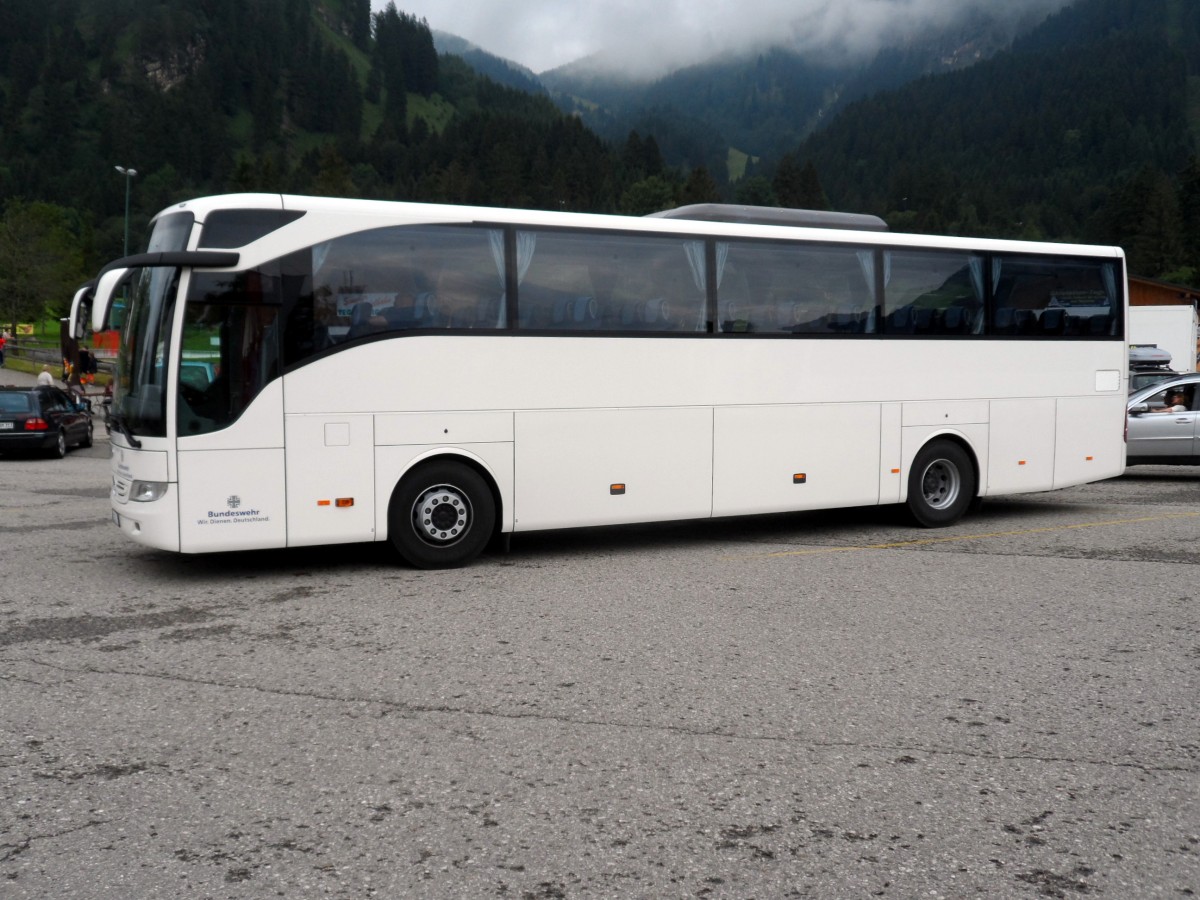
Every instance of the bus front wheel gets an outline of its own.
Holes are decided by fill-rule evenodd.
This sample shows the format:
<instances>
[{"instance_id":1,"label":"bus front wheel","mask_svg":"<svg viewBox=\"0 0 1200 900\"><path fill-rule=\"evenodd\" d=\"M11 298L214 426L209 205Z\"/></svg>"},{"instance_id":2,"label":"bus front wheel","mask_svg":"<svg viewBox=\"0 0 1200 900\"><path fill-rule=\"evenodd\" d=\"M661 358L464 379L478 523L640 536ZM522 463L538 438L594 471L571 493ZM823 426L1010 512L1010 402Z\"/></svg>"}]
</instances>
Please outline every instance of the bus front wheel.
<instances>
[{"instance_id":1,"label":"bus front wheel","mask_svg":"<svg viewBox=\"0 0 1200 900\"><path fill-rule=\"evenodd\" d=\"M490 541L495 523L495 504L489 486L476 471L465 465L451 461L440 460L420 465L402 479L393 495L389 509L389 539L402 557L413 566L424 569L460 567L476 557Z\"/></svg>"},{"instance_id":2,"label":"bus front wheel","mask_svg":"<svg viewBox=\"0 0 1200 900\"><path fill-rule=\"evenodd\" d=\"M907 505L910 513L919 525L931 528L949 526L958 521L973 502L976 491L976 478L970 458L959 444L945 440L935 440L921 449L914 460L909 476Z\"/></svg>"}]
</instances>

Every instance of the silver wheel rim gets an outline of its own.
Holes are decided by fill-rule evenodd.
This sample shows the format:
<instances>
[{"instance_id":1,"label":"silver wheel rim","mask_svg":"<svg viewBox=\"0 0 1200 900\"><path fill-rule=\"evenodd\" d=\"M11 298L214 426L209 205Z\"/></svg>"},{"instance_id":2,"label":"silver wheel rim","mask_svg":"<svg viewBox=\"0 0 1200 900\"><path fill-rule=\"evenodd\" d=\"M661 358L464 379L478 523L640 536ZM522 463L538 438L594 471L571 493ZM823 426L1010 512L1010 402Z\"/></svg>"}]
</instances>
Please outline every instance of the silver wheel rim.
<instances>
[{"instance_id":1,"label":"silver wheel rim","mask_svg":"<svg viewBox=\"0 0 1200 900\"><path fill-rule=\"evenodd\" d=\"M945 459L938 459L929 463L922 474L921 487L924 500L929 507L941 510L953 505L961 491L961 476L956 465Z\"/></svg>"},{"instance_id":2,"label":"silver wheel rim","mask_svg":"<svg viewBox=\"0 0 1200 900\"><path fill-rule=\"evenodd\" d=\"M445 547L462 539L471 527L472 507L464 491L454 486L443 484L425 490L413 505L412 520L415 531L424 541L434 546Z\"/></svg>"}]
</instances>

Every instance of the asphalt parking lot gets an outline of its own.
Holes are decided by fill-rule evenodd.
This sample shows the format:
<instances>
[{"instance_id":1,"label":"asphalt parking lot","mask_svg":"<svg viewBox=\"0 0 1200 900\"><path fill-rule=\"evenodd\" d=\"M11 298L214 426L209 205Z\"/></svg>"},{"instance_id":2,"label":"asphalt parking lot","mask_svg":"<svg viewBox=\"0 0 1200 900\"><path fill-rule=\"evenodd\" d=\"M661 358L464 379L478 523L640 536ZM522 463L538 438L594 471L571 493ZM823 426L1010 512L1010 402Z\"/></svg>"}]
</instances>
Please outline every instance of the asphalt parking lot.
<instances>
[{"instance_id":1,"label":"asphalt parking lot","mask_svg":"<svg viewBox=\"0 0 1200 900\"><path fill-rule=\"evenodd\" d=\"M1188 897L1200 890L1200 614L1200 468L1140 468L1105 484L995 501L952 529L919 531L884 509L525 536L464 570L424 573L400 567L384 547L361 546L198 557L171 556L126 543L108 523L106 442L58 461L0 459L0 890L3 898L222 897Z\"/></svg>"}]
</instances>

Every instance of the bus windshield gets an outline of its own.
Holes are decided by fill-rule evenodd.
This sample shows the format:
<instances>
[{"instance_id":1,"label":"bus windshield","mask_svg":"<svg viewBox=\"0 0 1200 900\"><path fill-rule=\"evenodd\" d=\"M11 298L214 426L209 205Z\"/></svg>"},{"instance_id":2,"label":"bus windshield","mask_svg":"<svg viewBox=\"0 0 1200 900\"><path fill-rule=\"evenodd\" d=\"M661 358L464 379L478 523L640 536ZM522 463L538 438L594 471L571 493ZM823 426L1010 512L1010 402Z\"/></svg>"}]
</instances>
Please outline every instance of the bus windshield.
<instances>
[{"instance_id":1,"label":"bus windshield","mask_svg":"<svg viewBox=\"0 0 1200 900\"><path fill-rule=\"evenodd\" d=\"M175 296L179 283L179 270L165 268L136 269L131 279L132 287L121 333L121 343L117 358L117 377L113 392L113 413L129 432L149 437L165 437L167 432L167 362L170 358L171 324L175 309ZM186 249L193 222L192 213L180 213L159 218L150 239L148 252Z\"/></svg>"}]
</instances>

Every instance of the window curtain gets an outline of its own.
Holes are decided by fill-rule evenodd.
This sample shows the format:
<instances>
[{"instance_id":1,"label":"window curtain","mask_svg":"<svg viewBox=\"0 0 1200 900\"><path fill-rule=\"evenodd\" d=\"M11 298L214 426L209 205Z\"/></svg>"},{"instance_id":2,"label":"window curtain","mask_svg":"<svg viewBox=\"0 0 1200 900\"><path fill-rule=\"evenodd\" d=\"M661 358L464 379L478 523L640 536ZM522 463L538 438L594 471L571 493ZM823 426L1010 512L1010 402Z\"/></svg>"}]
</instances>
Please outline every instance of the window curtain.
<instances>
[{"instance_id":1,"label":"window curtain","mask_svg":"<svg viewBox=\"0 0 1200 900\"><path fill-rule=\"evenodd\" d=\"M518 232L516 238L517 262L517 277L518 285L522 282L532 261L536 245L536 234L527 232ZM502 230L489 230L488 235L492 254L496 265L501 288L505 288L504 243L504 235Z\"/></svg>"},{"instance_id":2,"label":"window curtain","mask_svg":"<svg viewBox=\"0 0 1200 900\"><path fill-rule=\"evenodd\" d=\"M870 250L859 250L855 252L866 284L872 296L875 296L874 257L874 251ZM889 267L888 270L890 273L890 260L888 260Z\"/></svg>"},{"instance_id":3,"label":"window curtain","mask_svg":"<svg viewBox=\"0 0 1200 900\"><path fill-rule=\"evenodd\" d=\"M984 302L985 295L984 284L984 257L972 256L969 259L969 266L971 283L977 299L980 303Z\"/></svg>"},{"instance_id":4,"label":"window curtain","mask_svg":"<svg viewBox=\"0 0 1200 900\"><path fill-rule=\"evenodd\" d=\"M684 241L684 248L695 286L699 291L704 292L706 288L705 243L701 241Z\"/></svg>"},{"instance_id":5,"label":"window curtain","mask_svg":"<svg viewBox=\"0 0 1200 900\"><path fill-rule=\"evenodd\" d=\"M312 249L312 263L314 282L316 277L322 268L333 246L333 242L330 241L315 245Z\"/></svg>"},{"instance_id":6,"label":"window curtain","mask_svg":"<svg viewBox=\"0 0 1200 900\"><path fill-rule=\"evenodd\" d=\"M716 242L716 287L720 288L722 282L724 269L728 258L730 248L730 244L726 242Z\"/></svg>"},{"instance_id":7,"label":"window curtain","mask_svg":"<svg viewBox=\"0 0 1200 900\"><path fill-rule=\"evenodd\" d=\"M1101 265L1101 274L1103 282L1108 298L1108 304L1110 309L1115 309L1117 297L1115 268L1112 263Z\"/></svg>"}]
</instances>

